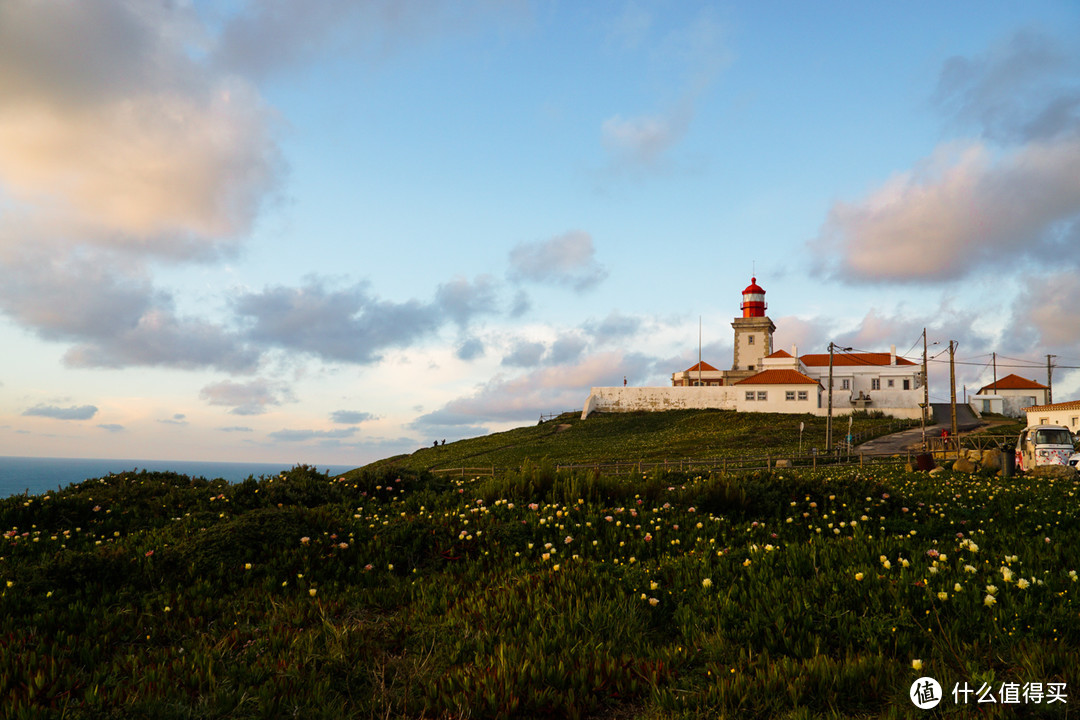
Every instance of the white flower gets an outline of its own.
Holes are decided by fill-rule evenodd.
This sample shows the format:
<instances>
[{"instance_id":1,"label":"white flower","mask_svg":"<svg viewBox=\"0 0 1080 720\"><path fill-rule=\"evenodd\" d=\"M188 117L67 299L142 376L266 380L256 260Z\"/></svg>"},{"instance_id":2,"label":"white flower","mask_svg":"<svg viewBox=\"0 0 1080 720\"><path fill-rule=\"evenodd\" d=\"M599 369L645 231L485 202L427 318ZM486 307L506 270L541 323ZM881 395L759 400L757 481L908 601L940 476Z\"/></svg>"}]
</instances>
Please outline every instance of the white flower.
<instances>
[{"instance_id":1,"label":"white flower","mask_svg":"<svg viewBox=\"0 0 1080 720\"><path fill-rule=\"evenodd\" d=\"M993 595L989 594L984 597L984 604L988 607L992 606L997 603L996 599Z\"/></svg>"},{"instance_id":2,"label":"white flower","mask_svg":"<svg viewBox=\"0 0 1080 720\"><path fill-rule=\"evenodd\" d=\"M705 588L710 588L713 584L710 578L704 578L702 581L702 586Z\"/></svg>"},{"instance_id":3,"label":"white flower","mask_svg":"<svg viewBox=\"0 0 1080 720\"><path fill-rule=\"evenodd\" d=\"M1029 588L1029 582L1023 578L1020 578L1017 582L1017 587L1022 590Z\"/></svg>"}]
</instances>

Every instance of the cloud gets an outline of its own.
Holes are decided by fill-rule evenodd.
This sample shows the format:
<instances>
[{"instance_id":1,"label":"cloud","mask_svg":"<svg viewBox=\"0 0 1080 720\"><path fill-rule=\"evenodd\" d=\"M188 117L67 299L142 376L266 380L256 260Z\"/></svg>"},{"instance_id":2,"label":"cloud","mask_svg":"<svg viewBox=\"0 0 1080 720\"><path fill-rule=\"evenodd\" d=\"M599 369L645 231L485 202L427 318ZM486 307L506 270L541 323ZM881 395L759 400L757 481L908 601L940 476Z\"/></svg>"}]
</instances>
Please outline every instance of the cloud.
<instances>
[{"instance_id":1,"label":"cloud","mask_svg":"<svg viewBox=\"0 0 1080 720\"><path fill-rule=\"evenodd\" d=\"M893 282L910 283L953 280L987 268L1039 267L1067 261L1080 266L1073 250L1080 239L1080 52L1063 50L1053 38L1031 30L1022 30L980 56L951 58L943 65L933 99L934 105L958 127L976 129L981 140L943 144L912 170L899 173L857 202L834 202L817 238L809 244L812 252L825 259L816 270L853 283Z\"/></svg>"},{"instance_id":2,"label":"cloud","mask_svg":"<svg viewBox=\"0 0 1080 720\"><path fill-rule=\"evenodd\" d=\"M345 424L356 424L375 419L375 416L368 412L339 410L331 413L331 419L334 423Z\"/></svg>"},{"instance_id":3,"label":"cloud","mask_svg":"<svg viewBox=\"0 0 1080 720\"><path fill-rule=\"evenodd\" d=\"M181 413L176 413L171 418L159 419L158 422L160 423L181 426L185 426L190 423L186 420L186 415Z\"/></svg>"},{"instance_id":4,"label":"cloud","mask_svg":"<svg viewBox=\"0 0 1080 720\"><path fill-rule=\"evenodd\" d=\"M255 90L235 75L217 74L189 50L206 39L194 14L178 4L151 4L112 0L81 4L15 0L0 5L0 92L6 99L0 118L0 179L6 191L89 229L109 231L95 239L138 252L173 256L188 240L212 244L246 230L266 193L275 186L280 170L278 150L271 137L272 117Z\"/></svg>"},{"instance_id":5,"label":"cloud","mask_svg":"<svg viewBox=\"0 0 1080 720\"><path fill-rule=\"evenodd\" d=\"M588 345L585 339L574 333L566 333L559 336L551 346L547 362L554 365L563 365L577 361Z\"/></svg>"},{"instance_id":6,"label":"cloud","mask_svg":"<svg viewBox=\"0 0 1080 720\"><path fill-rule=\"evenodd\" d=\"M64 408L55 406L40 404L26 410L21 414L24 416L32 416L43 417L62 420L87 420L92 418L98 412L98 408L92 405L72 406Z\"/></svg>"},{"instance_id":7,"label":"cloud","mask_svg":"<svg viewBox=\"0 0 1080 720\"><path fill-rule=\"evenodd\" d=\"M1008 326L1003 337L1016 352L1049 351L1080 353L1080 287L1075 273L1063 271L1046 275L1030 276L1024 278L1025 287L1013 302Z\"/></svg>"},{"instance_id":8,"label":"cloud","mask_svg":"<svg viewBox=\"0 0 1080 720\"><path fill-rule=\"evenodd\" d=\"M369 364L379 360L385 348L405 346L436 330L445 319L438 307L413 300L403 303L380 301L369 294L364 283L341 290L328 290L319 280L311 280L302 288L275 287L241 296L235 302L236 313L249 321L247 335L252 341L275 347L306 352L326 360Z\"/></svg>"},{"instance_id":9,"label":"cloud","mask_svg":"<svg viewBox=\"0 0 1080 720\"><path fill-rule=\"evenodd\" d=\"M277 441L286 442L302 442L314 439L339 439L351 437L357 432L357 428L351 427L332 430L290 429L284 429L269 433L269 437Z\"/></svg>"},{"instance_id":10,"label":"cloud","mask_svg":"<svg viewBox=\"0 0 1080 720\"><path fill-rule=\"evenodd\" d=\"M465 4L440 0L327 0L314 4L301 0L259 0L240 3L240 10L227 19L221 31L215 60L221 66L248 76L261 77L284 72L293 72L321 56L343 57L377 61L395 52L400 46L437 36L470 31L487 20L515 20L520 13L518 3L487 0Z\"/></svg>"},{"instance_id":11,"label":"cloud","mask_svg":"<svg viewBox=\"0 0 1080 720\"><path fill-rule=\"evenodd\" d=\"M692 115L689 106L684 106L665 115L643 116L625 118L617 114L605 120L601 127L602 144L619 162L650 167L656 166L662 157L686 135Z\"/></svg>"},{"instance_id":12,"label":"cloud","mask_svg":"<svg viewBox=\"0 0 1080 720\"><path fill-rule=\"evenodd\" d=\"M128 0L70 3L53 0L11 0L0 5L0 207L0 311L47 340L76 343L64 358L69 365L93 367L154 366L250 371L259 357L225 329L202 319L176 316L170 294L155 289L150 264L214 260L235 251L264 203L279 187L284 167L274 135L276 119L254 87L235 74L221 73L205 61L212 38L189 3L145 3Z\"/></svg>"},{"instance_id":13,"label":"cloud","mask_svg":"<svg viewBox=\"0 0 1080 720\"><path fill-rule=\"evenodd\" d=\"M116 432L121 432L125 430L125 428L123 425L110 423L105 423L103 424L98 424L97 427L106 431L115 433Z\"/></svg>"},{"instance_id":14,"label":"cloud","mask_svg":"<svg viewBox=\"0 0 1080 720\"><path fill-rule=\"evenodd\" d=\"M837 258L820 264L818 270L852 283L941 281L959 278L985 267L1015 267L1021 262L1040 264L1078 261L1070 251L1080 238L1080 137L1047 143L1033 143L997 158L982 144L941 148L916 170L900 173L858 203L835 202L811 250L820 258Z\"/></svg>"},{"instance_id":15,"label":"cloud","mask_svg":"<svg viewBox=\"0 0 1080 720\"><path fill-rule=\"evenodd\" d=\"M487 422L536 420L541 413L560 412L582 407L591 387L621 385L623 375L643 376L651 364L650 360L642 356L608 352L587 357L572 365L549 367L512 378L497 377L479 387L473 395L451 401L438 410L417 418L411 426L418 428L431 428L445 426L478 425Z\"/></svg>"},{"instance_id":16,"label":"cloud","mask_svg":"<svg viewBox=\"0 0 1080 720\"><path fill-rule=\"evenodd\" d=\"M228 426L226 427L222 427L216 428L222 432L244 432L246 433L254 431L251 427L243 426Z\"/></svg>"},{"instance_id":17,"label":"cloud","mask_svg":"<svg viewBox=\"0 0 1080 720\"><path fill-rule=\"evenodd\" d=\"M266 413L269 407L276 406L294 399L291 391L282 384L263 379L256 379L245 383L230 381L224 381L205 386L200 392L200 397L211 405L220 406L232 406L230 413L240 415L254 415Z\"/></svg>"},{"instance_id":18,"label":"cloud","mask_svg":"<svg viewBox=\"0 0 1080 720\"><path fill-rule=\"evenodd\" d=\"M519 340L512 347L509 353L503 357L501 364L505 366L520 367L533 367L539 364L542 357L547 349L544 343Z\"/></svg>"},{"instance_id":19,"label":"cloud","mask_svg":"<svg viewBox=\"0 0 1080 720\"><path fill-rule=\"evenodd\" d=\"M636 317L623 315L617 312L613 312L606 317L599 321L591 320L584 323L582 327L586 334L599 344L618 343L636 334L642 326L642 320Z\"/></svg>"},{"instance_id":20,"label":"cloud","mask_svg":"<svg viewBox=\"0 0 1080 720\"><path fill-rule=\"evenodd\" d=\"M477 338L469 338L460 345L455 352L455 356L459 359L465 361L470 361L483 356L486 350L483 341Z\"/></svg>"},{"instance_id":21,"label":"cloud","mask_svg":"<svg viewBox=\"0 0 1080 720\"><path fill-rule=\"evenodd\" d=\"M608 276L607 270L596 261L592 237L585 231L571 231L561 235L539 241L521 242L512 249L509 257L511 278L516 280L569 287L578 292L583 292L596 286Z\"/></svg>"},{"instance_id":22,"label":"cloud","mask_svg":"<svg viewBox=\"0 0 1080 720\"><path fill-rule=\"evenodd\" d=\"M476 315L495 312L496 303L496 284L494 278L483 274L470 284L464 277L456 277L452 281L440 285L436 292L436 303L446 315L460 326L464 326Z\"/></svg>"},{"instance_id":23,"label":"cloud","mask_svg":"<svg viewBox=\"0 0 1080 720\"><path fill-rule=\"evenodd\" d=\"M935 106L959 127L976 127L986 139L1005 143L1044 141L1075 134L1080 125L1080 54L1073 48L1067 50L1051 35L1029 28L1017 31L1004 42L973 58L953 56L944 63L933 99Z\"/></svg>"},{"instance_id":24,"label":"cloud","mask_svg":"<svg viewBox=\"0 0 1080 720\"><path fill-rule=\"evenodd\" d=\"M615 170L658 170L666 165L672 150L686 137L695 115L697 102L732 60L724 27L708 9L698 13L691 22L649 42L648 33L654 26L649 15L630 6L614 24L614 34L628 49L647 48L651 70L666 79L666 87L671 85L670 78L677 78L677 95L666 111L625 116L617 113L605 119L601 126L601 139L613 162Z\"/></svg>"}]
</instances>

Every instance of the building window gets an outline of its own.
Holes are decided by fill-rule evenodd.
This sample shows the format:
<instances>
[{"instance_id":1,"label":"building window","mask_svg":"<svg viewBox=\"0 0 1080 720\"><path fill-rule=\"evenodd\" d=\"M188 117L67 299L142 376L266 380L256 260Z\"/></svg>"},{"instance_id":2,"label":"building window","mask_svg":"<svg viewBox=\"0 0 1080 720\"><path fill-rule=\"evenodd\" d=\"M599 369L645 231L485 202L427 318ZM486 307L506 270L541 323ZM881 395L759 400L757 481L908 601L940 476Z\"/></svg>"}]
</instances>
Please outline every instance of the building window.
<instances>
[{"instance_id":1,"label":"building window","mask_svg":"<svg viewBox=\"0 0 1080 720\"><path fill-rule=\"evenodd\" d=\"M745 396L745 400L748 401L754 401L755 397L755 395L754 391L746 391Z\"/></svg>"},{"instance_id":2,"label":"building window","mask_svg":"<svg viewBox=\"0 0 1080 720\"><path fill-rule=\"evenodd\" d=\"M748 344L753 345L755 340L755 336L751 334L751 335L748 336Z\"/></svg>"},{"instance_id":3,"label":"building window","mask_svg":"<svg viewBox=\"0 0 1080 720\"><path fill-rule=\"evenodd\" d=\"M763 401L767 400L767 391L757 391L757 400L759 401Z\"/></svg>"},{"instance_id":4,"label":"building window","mask_svg":"<svg viewBox=\"0 0 1080 720\"><path fill-rule=\"evenodd\" d=\"M785 400L788 401L794 401L795 399L795 391L785 391Z\"/></svg>"},{"instance_id":5,"label":"building window","mask_svg":"<svg viewBox=\"0 0 1080 720\"><path fill-rule=\"evenodd\" d=\"M904 379L903 382L903 389L905 390L909 390L910 388L910 380L908 379Z\"/></svg>"},{"instance_id":6,"label":"building window","mask_svg":"<svg viewBox=\"0 0 1080 720\"><path fill-rule=\"evenodd\" d=\"M1073 427L1076 427L1078 423L1078 419L1077 417L1073 417L1072 419L1071 417L1071 423Z\"/></svg>"},{"instance_id":7,"label":"building window","mask_svg":"<svg viewBox=\"0 0 1080 720\"><path fill-rule=\"evenodd\" d=\"M850 380L848 379L843 379L841 382L841 388L844 390L849 390L850 388Z\"/></svg>"},{"instance_id":8,"label":"building window","mask_svg":"<svg viewBox=\"0 0 1080 720\"><path fill-rule=\"evenodd\" d=\"M880 379L875 378L871 380L871 390L880 390Z\"/></svg>"},{"instance_id":9,"label":"building window","mask_svg":"<svg viewBox=\"0 0 1080 720\"><path fill-rule=\"evenodd\" d=\"M806 401L808 398L808 391L798 391L798 400L801 401Z\"/></svg>"},{"instance_id":10,"label":"building window","mask_svg":"<svg viewBox=\"0 0 1080 720\"><path fill-rule=\"evenodd\" d=\"M887 385L889 388L893 388L894 386L894 380L892 379L888 379L887 381Z\"/></svg>"}]
</instances>

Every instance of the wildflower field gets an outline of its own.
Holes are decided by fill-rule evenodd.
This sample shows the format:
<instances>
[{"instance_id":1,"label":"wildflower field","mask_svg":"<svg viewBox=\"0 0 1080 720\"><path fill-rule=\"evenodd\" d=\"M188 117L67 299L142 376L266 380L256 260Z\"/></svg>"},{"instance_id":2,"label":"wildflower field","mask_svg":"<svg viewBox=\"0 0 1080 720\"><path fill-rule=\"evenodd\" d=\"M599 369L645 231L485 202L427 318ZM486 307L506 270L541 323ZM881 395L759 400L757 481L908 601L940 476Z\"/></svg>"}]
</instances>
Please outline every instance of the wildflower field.
<instances>
[{"instance_id":1,"label":"wildflower field","mask_svg":"<svg viewBox=\"0 0 1080 720\"><path fill-rule=\"evenodd\" d=\"M308 468L235 485L165 473L132 473L85 481L62 492L0 500L0 704L7 718L263 718L474 717L745 718L1029 716L1063 718L1080 698L1080 515L1077 480L1002 479L946 473L939 477L881 469L701 476L670 474L613 478L529 464L504 478L461 479L392 470L333 479ZM911 683L924 675L938 679L944 698L935 710L921 712L910 700Z\"/></svg>"}]
</instances>

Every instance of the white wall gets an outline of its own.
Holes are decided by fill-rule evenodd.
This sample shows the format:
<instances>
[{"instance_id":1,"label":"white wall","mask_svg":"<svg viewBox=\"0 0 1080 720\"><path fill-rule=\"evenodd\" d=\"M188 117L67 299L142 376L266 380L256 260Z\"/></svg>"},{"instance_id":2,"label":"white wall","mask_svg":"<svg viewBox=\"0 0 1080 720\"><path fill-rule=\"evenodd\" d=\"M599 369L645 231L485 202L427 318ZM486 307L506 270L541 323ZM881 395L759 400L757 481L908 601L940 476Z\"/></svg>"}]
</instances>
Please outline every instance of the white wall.
<instances>
[{"instance_id":1,"label":"white wall","mask_svg":"<svg viewBox=\"0 0 1080 720\"><path fill-rule=\"evenodd\" d=\"M680 409L721 409L736 410L735 396L736 388L729 386L712 386L710 387L592 387L582 415L583 420L593 411L610 412L657 411Z\"/></svg>"},{"instance_id":2,"label":"white wall","mask_svg":"<svg viewBox=\"0 0 1080 720\"><path fill-rule=\"evenodd\" d=\"M719 409L755 412L807 413L823 417L827 415L827 403L823 394L820 407L817 406L817 393L813 386L754 386L754 390L767 389L769 400L745 402L746 386L700 387L593 387L583 409L582 420L593 412L614 412L659 411L681 409ZM916 403L914 407L889 407L875 406L867 409L898 418L918 419L922 414ZM785 389L793 389L797 392L800 387L809 390L807 402L785 401ZM840 408L834 407L834 417L851 413L851 407L845 406Z\"/></svg>"},{"instance_id":3,"label":"white wall","mask_svg":"<svg viewBox=\"0 0 1080 720\"><path fill-rule=\"evenodd\" d=\"M1044 410L1029 411L1027 414L1027 423L1029 427L1033 425L1040 424L1060 425L1068 428L1074 435L1080 432L1080 409L1072 409Z\"/></svg>"}]
</instances>

